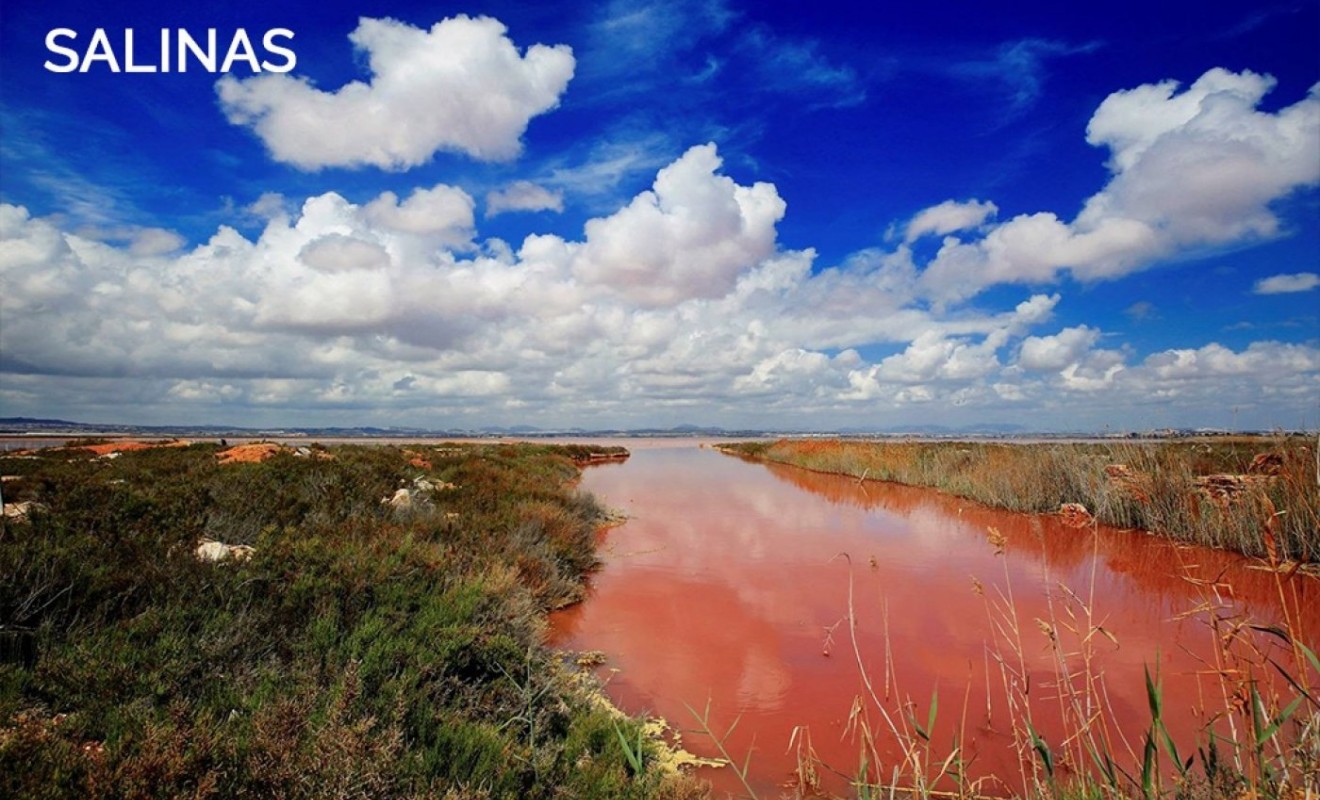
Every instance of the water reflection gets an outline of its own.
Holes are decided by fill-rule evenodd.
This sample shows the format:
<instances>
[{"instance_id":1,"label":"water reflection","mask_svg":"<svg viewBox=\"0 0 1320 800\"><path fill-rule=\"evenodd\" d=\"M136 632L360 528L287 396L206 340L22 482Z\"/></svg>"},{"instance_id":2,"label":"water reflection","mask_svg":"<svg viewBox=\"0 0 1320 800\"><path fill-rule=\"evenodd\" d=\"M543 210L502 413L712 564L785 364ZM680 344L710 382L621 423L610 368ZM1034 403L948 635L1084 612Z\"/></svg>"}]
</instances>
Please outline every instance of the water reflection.
<instances>
[{"instance_id":1,"label":"water reflection","mask_svg":"<svg viewBox=\"0 0 1320 800\"><path fill-rule=\"evenodd\" d=\"M757 785L770 791L790 778L796 755L787 750L795 726L806 725L821 759L846 773L856 769L858 746L846 729L853 700L865 687L845 622L852 583L861 664L895 705L907 698L924 710L938 686L942 711L935 740L949 742L960 727L972 739L972 774L1002 776L1011 787L1018 762L1008 743L1008 718L996 654L1004 655L1003 616L993 608L1001 593L1011 593L1022 633L1023 658L1042 711L1037 726L1047 738L1064 735L1057 713L1056 664L1043 621L1064 641L1070 638L1060 623L1084 619L1083 603L1116 642L1093 634L1090 644L1116 714L1134 743L1148 721L1142 669L1158 659L1165 678L1167 722L1175 737L1191 737L1200 723L1191 712L1218 684L1198 675L1211 635L1201 618L1179 616L1216 594L1188 578L1220 583L1224 613L1245 613L1268 623L1281 615L1275 578L1225 554L1182 547L1139 533L1111 530L1073 530L1054 518L1002 513L930 491L752 464L696 448L683 450L636 450L628 463L587 470L583 487L632 518L606 535L604 560L587 601L554 618L554 643L571 649L600 649L610 656L608 692L628 711L652 711L687 729L695 722L684 704L700 709L710 699L717 724L742 719L727 744L735 754L750 751ZM710 772L718 787L733 791L736 782L727 770ZM1316 600L1314 581L1294 581L1303 602ZM709 756L709 743L689 733L690 749ZM1311 613L1305 623L1312 642L1320 632L1320 619ZM1002 557L986 537L992 527L1004 537Z\"/></svg>"}]
</instances>

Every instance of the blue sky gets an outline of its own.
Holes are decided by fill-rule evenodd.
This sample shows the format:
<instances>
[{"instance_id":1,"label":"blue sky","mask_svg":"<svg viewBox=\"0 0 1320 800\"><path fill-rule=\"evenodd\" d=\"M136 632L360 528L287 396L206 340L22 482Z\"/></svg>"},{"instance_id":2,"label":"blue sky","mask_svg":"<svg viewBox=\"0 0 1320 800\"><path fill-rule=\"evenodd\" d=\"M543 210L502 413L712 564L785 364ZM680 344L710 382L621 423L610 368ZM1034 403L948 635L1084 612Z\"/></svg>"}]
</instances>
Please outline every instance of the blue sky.
<instances>
[{"instance_id":1,"label":"blue sky","mask_svg":"<svg viewBox=\"0 0 1320 800\"><path fill-rule=\"evenodd\" d=\"M1139 429L1168 426L1316 427L1320 415L1320 3L961 4L957 7L729 2L193 4L170 11L131 1L110 6L58 1L8 9L0 20L0 414L132 422L461 427L710 425L809 428L1011 424L1037 430ZM124 72L124 29L134 29L135 63L160 65L160 31L216 32L223 52L241 27L263 58L262 34L284 27L297 62L291 72L255 72L241 59L228 72ZM100 59L71 74L48 71L47 33L59 27L79 62L100 27L122 71Z\"/></svg>"}]
</instances>

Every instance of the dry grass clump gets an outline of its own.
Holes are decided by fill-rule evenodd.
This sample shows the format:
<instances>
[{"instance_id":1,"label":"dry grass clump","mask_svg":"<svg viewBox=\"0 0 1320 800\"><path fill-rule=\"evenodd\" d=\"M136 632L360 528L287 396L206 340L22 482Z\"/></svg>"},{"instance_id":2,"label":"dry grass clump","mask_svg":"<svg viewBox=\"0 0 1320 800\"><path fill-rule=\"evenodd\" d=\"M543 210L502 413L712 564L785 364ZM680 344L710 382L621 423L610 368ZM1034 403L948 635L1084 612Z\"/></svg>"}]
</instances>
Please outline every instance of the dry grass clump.
<instances>
[{"instance_id":1,"label":"dry grass clump","mask_svg":"<svg viewBox=\"0 0 1320 800\"><path fill-rule=\"evenodd\" d=\"M1147 530L1197 544L1286 561L1313 562L1320 558L1320 484L1313 442L1297 437L1200 441L1091 443L882 442L835 440L783 440L771 443L740 443L722 446L726 452L831 473L931 487L1007 510L1051 514L1077 503L1102 524Z\"/></svg>"}]
</instances>

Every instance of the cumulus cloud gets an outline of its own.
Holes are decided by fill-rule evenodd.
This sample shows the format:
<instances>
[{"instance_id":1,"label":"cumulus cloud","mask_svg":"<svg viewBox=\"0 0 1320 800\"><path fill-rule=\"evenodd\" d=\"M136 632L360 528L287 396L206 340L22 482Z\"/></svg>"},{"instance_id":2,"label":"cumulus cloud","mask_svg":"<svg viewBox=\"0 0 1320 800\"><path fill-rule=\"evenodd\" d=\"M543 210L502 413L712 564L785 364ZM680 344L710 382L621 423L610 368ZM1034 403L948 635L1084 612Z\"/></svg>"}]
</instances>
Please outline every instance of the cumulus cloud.
<instances>
[{"instance_id":1,"label":"cumulus cloud","mask_svg":"<svg viewBox=\"0 0 1320 800\"><path fill-rule=\"evenodd\" d=\"M327 273L335 273L353 270L375 270L386 269L390 263L389 255L380 245L337 233L329 233L310 242L299 251L298 257L300 261L316 270Z\"/></svg>"},{"instance_id":2,"label":"cumulus cloud","mask_svg":"<svg viewBox=\"0 0 1320 800\"><path fill-rule=\"evenodd\" d=\"M489 192L486 198L486 216L491 217L510 211L526 211L530 212L548 210L562 213L564 206L562 192L551 190L529 181L517 181L504 188Z\"/></svg>"},{"instance_id":3,"label":"cumulus cloud","mask_svg":"<svg viewBox=\"0 0 1320 800\"><path fill-rule=\"evenodd\" d=\"M1314 87L1306 98L1273 114L1256 110L1276 82L1268 76L1212 69L1178 95L1172 81L1113 94L1103 102L1088 125L1088 142L1111 149L1110 165L1116 176L1103 192L1090 199L1076 223L1082 231L1096 230L1112 218L1136 220L1159 231L1159 240L1164 247L1226 243L1250 236L1274 235L1279 224L1267 204L1299 187L1320 181L1320 86Z\"/></svg>"},{"instance_id":4,"label":"cumulus cloud","mask_svg":"<svg viewBox=\"0 0 1320 800\"><path fill-rule=\"evenodd\" d=\"M371 82L354 81L334 91L319 90L307 80L284 74L267 73L242 80L227 75L215 84L222 108L231 123L251 127L265 144L273 158L305 170L370 165L388 169L403 169L425 163L439 150L459 152L480 160L501 161L514 158L521 150L521 138L531 118L555 107L573 75L575 64L570 47L535 44L520 54L501 22L491 18L460 15L440 21L426 31L395 20L363 18L349 38L355 48L366 56Z\"/></svg>"},{"instance_id":5,"label":"cumulus cloud","mask_svg":"<svg viewBox=\"0 0 1320 800\"><path fill-rule=\"evenodd\" d=\"M1308 272L1290 273L1274 275L1257 281L1253 287L1253 293L1262 295L1303 292L1311 290L1320 285L1320 275Z\"/></svg>"},{"instance_id":6,"label":"cumulus cloud","mask_svg":"<svg viewBox=\"0 0 1320 800\"><path fill-rule=\"evenodd\" d=\"M1320 349L1306 345L1269 342L1256 342L1240 353L1215 343L1199 348L1172 349L1152 355L1141 366L1155 378L1175 385L1191 381L1202 381L1222 376L1282 378L1290 374L1313 373L1320 369Z\"/></svg>"},{"instance_id":7,"label":"cumulus cloud","mask_svg":"<svg viewBox=\"0 0 1320 800\"><path fill-rule=\"evenodd\" d=\"M464 245L472 239L474 231L474 200L460 188L441 184L429 189L415 189L402 204L393 192L385 192L365 206L364 213L369 222L394 231L436 238L436 243L456 247Z\"/></svg>"},{"instance_id":8,"label":"cumulus cloud","mask_svg":"<svg viewBox=\"0 0 1320 800\"><path fill-rule=\"evenodd\" d=\"M731 178L716 174L722 163L713 144L694 147L658 173L651 191L637 195L630 204L609 217L591 220L586 226L586 240L574 259L574 273L585 282L606 285L642 306L669 305L691 298L720 296L732 288L738 275L774 252L777 223L787 208L772 184L759 182L749 187L737 185Z\"/></svg>"},{"instance_id":9,"label":"cumulus cloud","mask_svg":"<svg viewBox=\"0 0 1320 800\"><path fill-rule=\"evenodd\" d=\"M908 229L945 237L934 264L919 265L909 242L861 251L835 265L819 265L812 250L780 250L776 228L787 209L774 186L725 176L716 147L701 144L657 172L653 185L615 211L588 221L578 237L532 234L519 243L477 238L471 196L444 184L354 202L332 191L301 200L270 196L262 200L264 227L252 237L224 225L193 248L135 247L131 236L110 240L66 230L57 218L33 218L22 206L0 205L1 402L15 413L36 412L58 396L73 415L100 419L128 407L149 415L174 407L187 419L213 418L231 408L248 424L287 424L291 407L306 421L454 426L498 423L636 425L666 420L748 424L889 424L927 421L934 406L953 424L1028 411L1038 427L1095 427L1172 396L1191 418L1219 413L1227 402L1247 408L1244 420L1313 412L1320 347L1262 341L1236 350L1212 341L1141 356L1124 345L1100 346L1112 336L1091 325L1048 326L1064 298L1057 292L1034 292L1010 307L930 303L928 276L938 263L964 259L982 271L980 286L1021 278L1008 264L1026 265L1045 284L1058 272L1039 244L1084 254L1102 251L1072 224L1047 214L1020 217L962 241L994 212L986 201L942 204L915 216Z\"/></svg>"},{"instance_id":10,"label":"cumulus cloud","mask_svg":"<svg viewBox=\"0 0 1320 800\"><path fill-rule=\"evenodd\" d=\"M994 227L981 238L948 237L921 277L922 290L934 299L953 303L999 283L1052 283L1063 270L1084 281L1109 280L1144 269L1175 253L1276 235L1280 224L1269 204L1298 188L1320 183L1320 87L1313 88L1306 98L1272 113L1257 108L1275 82L1269 76L1212 69L1180 93L1176 82L1169 81L1114 93L1101 103L1088 125L1087 142L1110 149L1111 179L1070 223L1049 212L1019 215Z\"/></svg>"},{"instance_id":11,"label":"cumulus cloud","mask_svg":"<svg viewBox=\"0 0 1320 800\"><path fill-rule=\"evenodd\" d=\"M243 213L259 220L267 221L287 213L286 204L286 199L282 194L275 192L264 192L255 201L243 208Z\"/></svg>"},{"instance_id":12,"label":"cumulus cloud","mask_svg":"<svg viewBox=\"0 0 1320 800\"><path fill-rule=\"evenodd\" d=\"M1030 336L1024 339L1021 346L1018 363L1026 369L1039 371L1060 370L1078 361L1079 357L1090 349L1099 338L1100 331L1084 325L1063 329L1057 334L1046 336Z\"/></svg>"},{"instance_id":13,"label":"cumulus cloud","mask_svg":"<svg viewBox=\"0 0 1320 800\"><path fill-rule=\"evenodd\" d=\"M975 200L964 202L948 200L935 206L925 209L917 214L909 223L906 230L905 241L910 243L927 234L943 235L979 226L996 213L998 209L994 203Z\"/></svg>"},{"instance_id":14,"label":"cumulus cloud","mask_svg":"<svg viewBox=\"0 0 1320 800\"><path fill-rule=\"evenodd\" d=\"M146 228L135 232L131 241L130 250L134 255L145 256L153 256L166 254L176 251L186 244L186 240L175 232L157 228Z\"/></svg>"}]
</instances>

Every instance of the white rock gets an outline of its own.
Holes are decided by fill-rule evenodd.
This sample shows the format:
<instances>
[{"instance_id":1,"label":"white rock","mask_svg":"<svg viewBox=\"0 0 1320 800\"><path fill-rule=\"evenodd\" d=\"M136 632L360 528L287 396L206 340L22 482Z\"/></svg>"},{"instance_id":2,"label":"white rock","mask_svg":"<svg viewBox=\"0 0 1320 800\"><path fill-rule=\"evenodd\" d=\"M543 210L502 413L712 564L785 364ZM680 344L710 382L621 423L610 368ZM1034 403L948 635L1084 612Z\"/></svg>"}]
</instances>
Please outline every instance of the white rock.
<instances>
[{"instance_id":1,"label":"white rock","mask_svg":"<svg viewBox=\"0 0 1320 800\"><path fill-rule=\"evenodd\" d=\"M199 560L213 563L227 560L246 561L254 554L255 550L251 546L243 545L230 545L216 541L204 540L198 546L195 551L196 556Z\"/></svg>"},{"instance_id":2,"label":"white rock","mask_svg":"<svg viewBox=\"0 0 1320 800\"><path fill-rule=\"evenodd\" d=\"M406 488L401 488L394 493L393 497L388 500L388 504L395 509L410 508L412 505L412 494L410 490Z\"/></svg>"}]
</instances>

